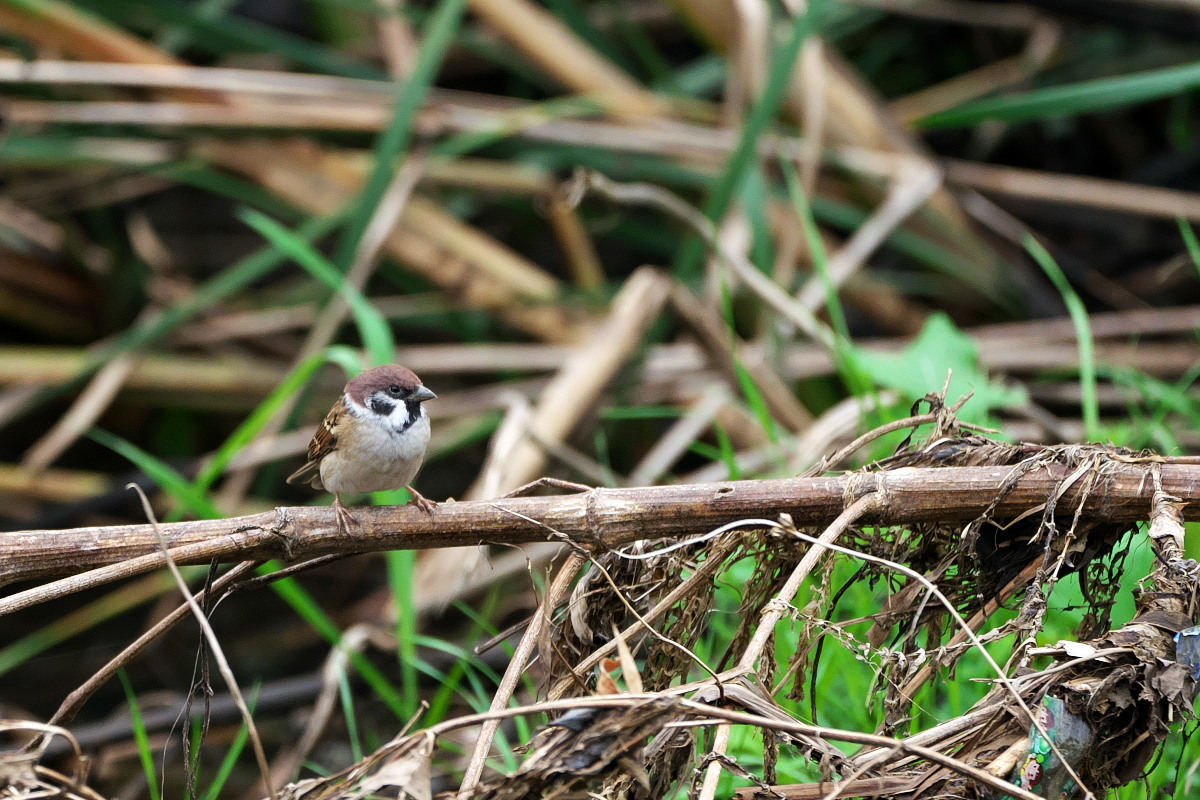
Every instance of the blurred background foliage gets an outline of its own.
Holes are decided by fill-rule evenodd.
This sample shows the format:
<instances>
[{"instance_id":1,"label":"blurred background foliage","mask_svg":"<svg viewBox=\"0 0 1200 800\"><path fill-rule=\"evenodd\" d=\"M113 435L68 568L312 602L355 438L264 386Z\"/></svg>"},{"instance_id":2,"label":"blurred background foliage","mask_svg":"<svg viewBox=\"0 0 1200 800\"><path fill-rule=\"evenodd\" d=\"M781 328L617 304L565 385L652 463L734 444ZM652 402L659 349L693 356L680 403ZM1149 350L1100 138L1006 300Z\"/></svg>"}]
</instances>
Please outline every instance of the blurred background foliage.
<instances>
[{"instance_id":1,"label":"blurred background foliage","mask_svg":"<svg viewBox=\"0 0 1200 800\"><path fill-rule=\"evenodd\" d=\"M146 485L163 517L232 515L317 500L282 483L348 373L391 360L411 366L435 392L434 441L418 486L433 499L494 496L544 472L598 486L788 475L949 382L949 401L974 391L961 416L1017 441L1104 441L1176 455L1200 450L1200 289L1198 112L1200 5L1132 0L963 1L495 0L0 0L0 427L0 524L15 531L141 519L126 482ZM337 678L337 706L324 735L278 777L336 771L379 744L427 700L424 723L487 705L506 651L470 649L528 614L547 553L493 552L491 566L451 582L434 555L363 556L229 600L214 619L275 749L295 741L323 684L322 664L348 630L360 654ZM177 709L195 679L196 632L179 629L91 701L75 725L96 760L91 780L109 796L182 796L188 782L207 798L254 791L255 770L226 698L217 697L206 736ZM0 717L48 718L68 692L177 601L169 580L156 576L0 619ZM628 277L649 263L671 287L671 301L651 306L593 398L542 392L606 319ZM826 658L815 685L831 689L818 721L873 730L869 668L846 653ZM925 721L954 716L983 693L964 679L985 674L980 662L922 700ZM1120 796L1187 795L1177 740L1148 779ZM496 431L542 433L543 469L523 475ZM636 203L582 191L581 168L642 189ZM749 734L732 749L750 767L763 744ZM876 596L848 597L849 614L869 614ZM738 575L728 574L726 609L736 613ZM1075 628L1069 598L1058 616L1064 638ZM504 729L507 746L528 740L527 725ZM192 750L181 752L178 730L193 727ZM886 455L900 435L863 457Z\"/></svg>"}]
</instances>

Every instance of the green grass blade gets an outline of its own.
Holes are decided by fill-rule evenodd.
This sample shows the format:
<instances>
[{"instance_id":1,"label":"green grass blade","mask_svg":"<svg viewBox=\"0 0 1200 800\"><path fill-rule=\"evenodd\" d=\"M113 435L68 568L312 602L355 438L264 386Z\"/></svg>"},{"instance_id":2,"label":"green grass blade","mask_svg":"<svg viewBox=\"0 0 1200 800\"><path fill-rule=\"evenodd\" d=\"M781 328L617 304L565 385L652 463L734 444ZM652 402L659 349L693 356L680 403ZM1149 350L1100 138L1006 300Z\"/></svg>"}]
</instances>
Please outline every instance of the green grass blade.
<instances>
[{"instance_id":1,"label":"green grass blade","mask_svg":"<svg viewBox=\"0 0 1200 800\"><path fill-rule=\"evenodd\" d=\"M736 457L736 451L731 438L723 426L714 421L713 430L718 443L719 453L719 459L726 465L729 475L729 480L735 481L743 479Z\"/></svg>"},{"instance_id":2,"label":"green grass blade","mask_svg":"<svg viewBox=\"0 0 1200 800\"><path fill-rule=\"evenodd\" d=\"M1200 240L1198 240L1195 232L1189 221L1181 216L1176 218L1181 234L1194 265L1197 269L1199 275L1200 273Z\"/></svg>"},{"instance_id":3,"label":"green grass blade","mask_svg":"<svg viewBox=\"0 0 1200 800\"><path fill-rule=\"evenodd\" d=\"M391 363L394 358L394 342L388 322L358 289L346 283L343 274L309 243L292 231L274 220L252 209L239 209L238 217L262 235L275 246L289 255L303 268L331 289L342 294L350 307L361 337L373 363L377 365Z\"/></svg>"},{"instance_id":4,"label":"green grass blade","mask_svg":"<svg viewBox=\"0 0 1200 800\"><path fill-rule=\"evenodd\" d=\"M736 330L731 293L722 275L720 290L722 311L727 333L731 343L735 371L740 389L771 442L779 442L778 427L763 396L747 370L736 349Z\"/></svg>"},{"instance_id":5,"label":"green grass blade","mask_svg":"<svg viewBox=\"0 0 1200 800\"><path fill-rule=\"evenodd\" d=\"M230 14L213 18L188 3L169 0L92 0L93 8L123 27L141 29L151 26L166 32L179 27L186 29L191 40L191 47L221 56L241 52L264 52L286 59L296 65L316 72L347 77L383 80L388 76L380 70L299 36L282 31L244 16Z\"/></svg>"},{"instance_id":6,"label":"green grass blade","mask_svg":"<svg viewBox=\"0 0 1200 800\"><path fill-rule=\"evenodd\" d=\"M459 28L468 0L440 0L426 24L415 67L399 93L389 126L380 137L375 149L375 165L361 192L351 205L348 224L337 246L333 259L343 273L347 271L354 260L360 241L394 177L398 166L398 160L407 149L412 139L414 119L432 85L443 58Z\"/></svg>"},{"instance_id":7,"label":"green grass blade","mask_svg":"<svg viewBox=\"0 0 1200 800\"><path fill-rule=\"evenodd\" d=\"M157 38L157 45L168 53L178 54L194 40L192 28L186 25L178 24L162 32ZM190 7L198 18L209 20L217 20L228 13L237 0L199 0Z\"/></svg>"},{"instance_id":8,"label":"green grass blade","mask_svg":"<svg viewBox=\"0 0 1200 800\"><path fill-rule=\"evenodd\" d=\"M857 358L858 350L853 343L844 311L837 288L828 272L828 255L818 228L811 204L802 187L799 175L793 162L787 159L779 159L789 197L801 221L813 263L814 272L822 283L826 298L826 306L835 335L834 355L838 371L851 394L861 398L873 391L874 384L869 375L861 367Z\"/></svg>"},{"instance_id":9,"label":"green grass blade","mask_svg":"<svg viewBox=\"0 0 1200 800\"><path fill-rule=\"evenodd\" d=\"M116 589L37 630L21 637L0 649L0 677L37 655L74 636L91 630L99 623L118 616L149 601L172 587L175 583L169 575L163 574L147 577Z\"/></svg>"},{"instance_id":10,"label":"green grass blade","mask_svg":"<svg viewBox=\"0 0 1200 800\"><path fill-rule=\"evenodd\" d=\"M223 790L230 777L237 762L247 743L249 736L249 729L244 720L237 733L231 742L209 786L200 800L219 800ZM259 687L256 685L246 700L248 709L253 713L258 697Z\"/></svg>"},{"instance_id":11,"label":"green grass blade","mask_svg":"<svg viewBox=\"0 0 1200 800\"><path fill-rule=\"evenodd\" d=\"M402 688L406 712L409 717L418 711L420 700L420 680L417 667L418 653L415 640L418 630L415 599L413 595L416 561L415 551L389 551L387 555L388 578L397 612L396 629L398 656L402 678Z\"/></svg>"},{"instance_id":12,"label":"green grass blade","mask_svg":"<svg viewBox=\"0 0 1200 800\"><path fill-rule=\"evenodd\" d=\"M356 764L363 759L363 750L356 712L354 705L353 696L347 674L341 670L338 679L338 687L339 695L347 730L351 752L351 757Z\"/></svg>"},{"instance_id":13,"label":"green grass blade","mask_svg":"<svg viewBox=\"0 0 1200 800\"><path fill-rule=\"evenodd\" d=\"M128 330L94 352L72 379L60 385L43 390L34 401L29 404L29 409L80 386L101 367L117 355L143 348L161 339L187 320L233 296L281 265L287 257L286 253L273 246L260 250L241 260L197 288L189 297L146 320L133 325ZM336 217L312 220L300 226L293 236L307 243L328 233L340 220Z\"/></svg>"},{"instance_id":14,"label":"green grass blade","mask_svg":"<svg viewBox=\"0 0 1200 800\"><path fill-rule=\"evenodd\" d=\"M1114 109L1188 92L1200 87L1200 64L1190 63L1174 67L1035 90L1021 94L980 100L925 117L915 124L926 129L972 126L990 119L1011 123L1048 118L1061 117Z\"/></svg>"},{"instance_id":15,"label":"green grass blade","mask_svg":"<svg viewBox=\"0 0 1200 800\"><path fill-rule=\"evenodd\" d=\"M807 13L799 14L793 19L787 38L773 54L768 80L760 97L751 110L742 129L736 148L730 156L724 171L712 188L704 209L705 216L717 224L725 214L750 170L757 163L759 138L777 115L785 99L791 76L803 42L814 29L814 21L826 5L825 0L815 0L808 4ZM702 244L692 235L681 249L677 265L679 273L684 280L695 277L703 250Z\"/></svg>"},{"instance_id":16,"label":"green grass blade","mask_svg":"<svg viewBox=\"0 0 1200 800\"><path fill-rule=\"evenodd\" d=\"M140 761L147 780L147 787L151 800L162 800L161 790L154 761L154 755L150 744L149 735L144 723L137 698L126 672L122 669L117 672L128 701L132 723Z\"/></svg>"},{"instance_id":17,"label":"green grass blade","mask_svg":"<svg viewBox=\"0 0 1200 800\"><path fill-rule=\"evenodd\" d=\"M195 489L187 479L166 463L130 442L104 430L93 427L88 433L89 437L127 459L142 471L189 512L203 518L215 519L223 516L206 494Z\"/></svg>"},{"instance_id":18,"label":"green grass blade","mask_svg":"<svg viewBox=\"0 0 1200 800\"><path fill-rule=\"evenodd\" d=\"M313 376L327 361L326 353L321 353L308 359L288 375L280 384L222 444L192 483L193 490L203 494L207 492L233 459L266 425L276 414Z\"/></svg>"},{"instance_id":19,"label":"green grass blade","mask_svg":"<svg viewBox=\"0 0 1200 800\"><path fill-rule=\"evenodd\" d=\"M291 576L271 582L272 589L307 622L331 644L338 647L342 637L341 630L310 594ZM357 652L349 654L350 662L373 690L398 719L406 722L410 718L406 713L404 700L401 694L387 679L379 669L362 654ZM258 568L259 574L268 575L284 567L280 562L270 561Z\"/></svg>"},{"instance_id":20,"label":"green grass blade","mask_svg":"<svg viewBox=\"0 0 1200 800\"><path fill-rule=\"evenodd\" d=\"M1048 251L1031 235L1026 235L1024 246L1048 277L1062 296L1071 317L1077 338L1080 362L1080 378L1082 397L1082 408L1086 434L1090 441L1097 441L1100 437L1099 410L1094 343L1087 312L1082 300L1072 287L1063 271Z\"/></svg>"}]
</instances>

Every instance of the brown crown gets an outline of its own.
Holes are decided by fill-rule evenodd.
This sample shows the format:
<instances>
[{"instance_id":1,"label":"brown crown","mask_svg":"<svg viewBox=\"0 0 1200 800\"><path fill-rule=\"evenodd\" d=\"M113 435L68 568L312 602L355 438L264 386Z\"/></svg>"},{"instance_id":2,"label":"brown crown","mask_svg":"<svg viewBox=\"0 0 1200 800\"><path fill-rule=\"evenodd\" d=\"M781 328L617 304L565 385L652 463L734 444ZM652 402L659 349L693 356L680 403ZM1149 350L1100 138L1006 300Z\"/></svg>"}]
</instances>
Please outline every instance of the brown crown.
<instances>
[{"instance_id":1,"label":"brown crown","mask_svg":"<svg viewBox=\"0 0 1200 800\"><path fill-rule=\"evenodd\" d=\"M416 388L421 382L417 375L407 368L397 365L385 365L367 370L349 382L345 388L345 392L356 402L361 405L366 405L367 399L371 394L377 391L385 391L390 386L394 384L409 390Z\"/></svg>"}]
</instances>

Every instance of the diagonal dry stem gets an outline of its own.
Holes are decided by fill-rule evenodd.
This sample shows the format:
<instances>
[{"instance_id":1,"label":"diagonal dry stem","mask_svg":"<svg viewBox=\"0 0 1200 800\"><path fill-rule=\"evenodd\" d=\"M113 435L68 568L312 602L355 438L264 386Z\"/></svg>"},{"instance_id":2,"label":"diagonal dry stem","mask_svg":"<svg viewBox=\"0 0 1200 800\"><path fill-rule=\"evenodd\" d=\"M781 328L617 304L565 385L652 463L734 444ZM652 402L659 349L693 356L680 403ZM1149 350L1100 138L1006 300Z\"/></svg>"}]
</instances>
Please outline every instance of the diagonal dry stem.
<instances>
[{"instance_id":1,"label":"diagonal dry stem","mask_svg":"<svg viewBox=\"0 0 1200 800\"><path fill-rule=\"evenodd\" d=\"M492 700L491 711L495 712L506 708L526 668L537 644L549 624L552 614L569 588L572 579L586 561L586 555L573 551L551 584L524 633L512 657ZM500 722L500 718L488 718L483 723L459 790L459 798L468 798L477 785L481 776Z\"/></svg>"},{"instance_id":2,"label":"diagonal dry stem","mask_svg":"<svg viewBox=\"0 0 1200 800\"><path fill-rule=\"evenodd\" d=\"M254 719L245 701L219 640L208 619L170 555L170 549L153 513L149 500L141 488L134 483L128 486L139 494L145 515L149 520L157 538L159 547L165 558L168 567L202 631L228 689L241 714L251 742L262 778L271 800L278 800L271 777L270 766Z\"/></svg>"}]
</instances>

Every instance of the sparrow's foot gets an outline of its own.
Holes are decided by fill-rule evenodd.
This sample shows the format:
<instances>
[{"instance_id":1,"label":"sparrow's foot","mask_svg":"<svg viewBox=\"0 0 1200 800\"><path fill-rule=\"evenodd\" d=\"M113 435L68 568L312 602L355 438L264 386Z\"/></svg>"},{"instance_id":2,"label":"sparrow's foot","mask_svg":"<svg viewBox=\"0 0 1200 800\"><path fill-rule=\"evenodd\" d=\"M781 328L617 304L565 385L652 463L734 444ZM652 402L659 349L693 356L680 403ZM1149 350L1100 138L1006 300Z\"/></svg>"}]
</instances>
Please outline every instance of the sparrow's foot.
<instances>
[{"instance_id":1,"label":"sparrow's foot","mask_svg":"<svg viewBox=\"0 0 1200 800\"><path fill-rule=\"evenodd\" d=\"M431 514L433 509L439 504L427 498L411 486L404 487L409 491L412 497L410 504L416 505L420 510Z\"/></svg>"},{"instance_id":2,"label":"sparrow's foot","mask_svg":"<svg viewBox=\"0 0 1200 800\"><path fill-rule=\"evenodd\" d=\"M339 495L335 494L335 499L333 506L340 531L348 535L352 533L352 529L361 527L348 510L342 503Z\"/></svg>"}]
</instances>

